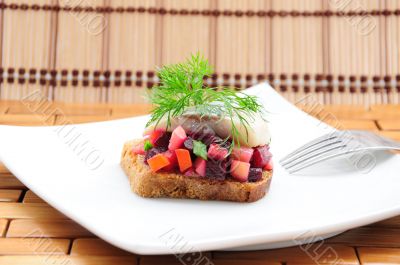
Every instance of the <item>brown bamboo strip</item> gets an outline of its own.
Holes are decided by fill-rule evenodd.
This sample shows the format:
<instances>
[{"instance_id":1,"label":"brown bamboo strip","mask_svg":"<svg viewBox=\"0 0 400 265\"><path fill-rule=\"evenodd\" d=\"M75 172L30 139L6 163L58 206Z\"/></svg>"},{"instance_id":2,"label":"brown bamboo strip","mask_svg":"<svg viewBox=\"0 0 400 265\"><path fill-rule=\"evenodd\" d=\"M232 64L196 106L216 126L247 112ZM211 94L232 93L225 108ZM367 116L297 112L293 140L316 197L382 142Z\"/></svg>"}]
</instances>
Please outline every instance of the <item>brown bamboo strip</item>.
<instances>
[{"instance_id":1,"label":"brown bamboo strip","mask_svg":"<svg viewBox=\"0 0 400 265\"><path fill-rule=\"evenodd\" d=\"M377 71L374 77L373 76L374 82L375 84L380 83L381 77L383 70L382 68L383 66L382 60L383 61L382 55L383 57L382 48L382 43L383 45L382 39L384 34L383 30L384 30L382 23L383 21L379 18L376 20L378 21L377 30L378 34L379 34L376 40L376 48L377 46L376 53L377 62L376 60L377 67ZM382 92L381 88L380 88L376 86L375 91L376 104L381 104L383 103ZM378 9L379 9L383 6L381 2L376 2L375 0L375 4L377 8Z\"/></svg>"},{"instance_id":2,"label":"brown bamboo strip","mask_svg":"<svg viewBox=\"0 0 400 265\"><path fill-rule=\"evenodd\" d=\"M328 45L329 49L327 53L330 59L328 63L329 67L329 72L332 76L332 80L337 80L337 73L340 72L339 53L339 45L340 41L339 36L339 18L335 16L331 16L333 17L329 17L328 24ZM339 85L332 83L332 99L331 104L340 104L340 98ZM331 13L335 8L331 6L331 2L327 1L327 5L326 7Z\"/></svg>"},{"instance_id":3,"label":"brown bamboo strip","mask_svg":"<svg viewBox=\"0 0 400 265\"><path fill-rule=\"evenodd\" d=\"M330 239L326 240L328 244L333 243L345 243L352 246L373 246L400 247L400 229L377 227L362 227L360 228L354 229L339 235Z\"/></svg>"},{"instance_id":4,"label":"brown bamboo strip","mask_svg":"<svg viewBox=\"0 0 400 265\"><path fill-rule=\"evenodd\" d=\"M336 127L337 129L344 130L342 129L351 130L370 130L370 131L374 130L378 130L378 129L374 121L370 120L347 119L346 119L342 119L338 122L337 120L326 120L324 121L331 125Z\"/></svg>"},{"instance_id":5,"label":"brown bamboo strip","mask_svg":"<svg viewBox=\"0 0 400 265\"><path fill-rule=\"evenodd\" d=\"M67 219L66 217L57 211L53 208L46 204L36 203L10 203L0 203L0 218L19 219L25 219L38 218L36 219L45 218L51 220L60 220Z\"/></svg>"},{"instance_id":6,"label":"brown bamboo strip","mask_svg":"<svg viewBox=\"0 0 400 265\"><path fill-rule=\"evenodd\" d=\"M3 68L3 54L2 56L3 50L3 40L4 32L3 32L5 27L4 26L4 11L2 8L0 11L0 67ZM0 99L3 99L2 94L4 93L2 88L3 88L2 84L4 79L2 75L4 73L0 73ZM1 103L0 106L0 114L3 110L4 112L4 105L3 107ZM0 3L2 3L1 1Z\"/></svg>"},{"instance_id":7,"label":"brown bamboo strip","mask_svg":"<svg viewBox=\"0 0 400 265\"><path fill-rule=\"evenodd\" d=\"M0 189L0 202L17 202L18 200L21 195L22 191L20 190L16 190Z\"/></svg>"},{"instance_id":8,"label":"brown bamboo strip","mask_svg":"<svg viewBox=\"0 0 400 265\"><path fill-rule=\"evenodd\" d=\"M216 52L217 36L217 27L218 17L214 16L210 18L210 32L208 40L210 49L209 50L209 62L213 65L217 64L216 63L216 56L217 50ZM218 2L217 0L210 0L210 5L212 10L217 10Z\"/></svg>"},{"instance_id":9,"label":"brown bamboo strip","mask_svg":"<svg viewBox=\"0 0 400 265\"><path fill-rule=\"evenodd\" d=\"M8 224L8 220L4 219L0 219L0 237L3 237L5 235Z\"/></svg>"},{"instance_id":10,"label":"brown bamboo strip","mask_svg":"<svg viewBox=\"0 0 400 265\"><path fill-rule=\"evenodd\" d=\"M373 116L376 116L378 120L381 119L399 119L400 117L400 107L399 105L395 105L389 104L387 105L373 105L369 108L371 108L371 113L375 115Z\"/></svg>"},{"instance_id":11,"label":"brown bamboo strip","mask_svg":"<svg viewBox=\"0 0 400 265\"><path fill-rule=\"evenodd\" d=\"M13 254L5 255L0 257L0 264L15 265L23 264L28 265L56 264L63 264L86 265L96 265L100 264L105 265L136 265L137 263L135 257L129 257L107 256L102 257L92 256L80 256L60 255L57 253L52 253L48 254L44 253L40 255L42 253L33 253L30 255L11 255Z\"/></svg>"},{"instance_id":12,"label":"brown bamboo strip","mask_svg":"<svg viewBox=\"0 0 400 265\"><path fill-rule=\"evenodd\" d=\"M272 29L271 33L272 47L272 52L270 60L272 60L272 73L285 73L285 71L282 66L282 57L283 55L281 54L282 48L280 47L281 39L282 26L280 25L282 24L281 20L276 17L273 17L271 21L271 25ZM279 7L279 1L273 0L272 0L271 4L271 8L275 8ZM276 85L279 86L279 82L277 85L272 78L272 85Z\"/></svg>"},{"instance_id":13,"label":"brown bamboo strip","mask_svg":"<svg viewBox=\"0 0 400 265\"><path fill-rule=\"evenodd\" d=\"M26 255L29 254L34 255L47 254L46 257L49 257L49 255L66 254L68 252L69 240L65 239L34 238L0 238L0 255ZM0 256L0 264L11 264L6 262L3 256ZM42 262L45 260L42 256ZM28 264L27 262L22 264Z\"/></svg>"},{"instance_id":14,"label":"brown bamboo strip","mask_svg":"<svg viewBox=\"0 0 400 265\"><path fill-rule=\"evenodd\" d=\"M204 252L198 253L187 253L186 254L181 256L169 255L154 255L140 256L140 264L143 265L150 265L163 264L172 265L187 264L193 261L197 261L196 264L214 264L214 260L212 260L210 252ZM201 253L202 257L199 257Z\"/></svg>"},{"instance_id":15,"label":"brown bamboo strip","mask_svg":"<svg viewBox=\"0 0 400 265\"><path fill-rule=\"evenodd\" d=\"M384 78L386 72L387 74L387 63L386 65L387 58L386 37L386 23L387 19L384 15L384 17L379 17L380 25L381 36L380 37L380 58L381 70L380 74L382 81ZM388 102L387 94L384 87L383 86L380 90L381 98L381 104L387 104ZM380 6L379 7L380 10L384 10L386 8L386 4L387 0L379 2Z\"/></svg>"},{"instance_id":16,"label":"brown bamboo strip","mask_svg":"<svg viewBox=\"0 0 400 265\"><path fill-rule=\"evenodd\" d=\"M153 108L153 106L149 104L137 104L133 105L129 104L121 105L123 104L119 105L114 105L112 108L112 112L111 117L114 118L130 117L148 114Z\"/></svg>"},{"instance_id":17,"label":"brown bamboo strip","mask_svg":"<svg viewBox=\"0 0 400 265\"><path fill-rule=\"evenodd\" d=\"M57 45L58 27L59 13L57 12L51 12L50 21L50 39L49 52L48 50L49 56L49 68L52 72L50 76L52 80L49 82L48 87L49 87L47 97L52 100L55 98L54 93L57 84L56 79L57 79L56 70L56 55ZM59 0L51 0L55 3Z\"/></svg>"},{"instance_id":18,"label":"brown bamboo strip","mask_svg":"<svg viewBox=\"0 0 400 265\"><path fill-rule=\"evenodd\" d=\"M324 69L323 68L324 65L323 60L323 36L322 32L323 28L323 17L312 17L308 23L312 23L310 26L311 31L310 33L311 45L310 49L312 56L312 63L307 71L314 75L318 73L323 73ZM323 77L317 77L314 90L317 95L318 100L322 105L324 102L324 88L320 85L320 81ZM310 8L311 12L315 11L323 10L324 7L322 1L316 0L311 0L308 4Z\"/></svg>"},{"instance_id":19,"label":"brown bamboo strip","mask_svg":"<svg viewBox=\"0 0 400 265\"><path fill-rule=\"evenodd\" d=\"M133 254L124 251L115 247L100 239L96 238L79 238L74 240L72 246L71 251L71 255L86 255L107 256L133 256Z\"/></svg>"},{"instance_id":20,"label":"brown bamboo strip","mask_svg":"<svg viewBox=\"0 0 400 265\"><path fill-rule=\"evenodd\" d=\"M351 16L349 20L352 26L350 33L350 44L352 48L352 52L350 58L351 71L352 75L358 75L360 71L359 66L361 50L360 47L360 38L361 34L357 31L358 27L357 26L359 22L359 17ZM357 88L355 84L355 78L351 78L349 81L349 89L350 103L353 104L358 105L358 93ZM357 10L359 7L359 3L353 2L350 10Z\"/></svg>"},{"instance_id":21,"label":"brown bamboo strip","mask_svg":"<svg viewBox=\"0 0 400 265\"><path fill-rule=\"evenodd\" d=\"M25 189L25 187L20 181L10 174L8 174L0 173L0 189Z\"/></svg>"},{"instance_id":22,"label":"brown bamboo strip","mask_svg":"<svg viewBox=\"0 0 400 265\"><path fill-rule=\"evenodd\" d=\"M41 113L45 113L45 111L44 110L47 106L46 101L40 101L40 97L36 100L29 100L7 101L7 110L6 114L41 114L40 111L44 111ZM56 104L49 101L48 100L49 105L52 104ZM47 112L46 113L51 113L51 111Z\"/></svg>"},{"instance_id":23,"label":"brown bamboo strip","mask_svg":"<svg viewBox=\"0 0 400 265\"><path fill-rule=\"evenodd\" d=\"M370 64L371 60L373 37L374 36L372 32L368 34L364 35L364 52L362 57L363 59L363 72L365 76L365 80L364 85L363 83L365 93L364 94L364 103L367 105L371 103L372 102L373 90L372 86L369 83L372 77L371 70L371 66ZM368 7L371 4L367 2L364 5Z\"/></svg>"},{"instance_id":24,"label":"brown bamboo strip","mask_svg":"<svg viewBox=\"0 0 400 265\"><path fill-rule=\"evenodd\" d=\"M8 106L4 104L5 105L1 104L0 107L0 115L6 113L8 111L9 107Z\"/></svg>"},{"instance_id":25,"label":"brown bamboo strip","mask_svg":"<svg viewBox=\"0 0 400 265\"><path fill-rule=\"evenodd\" d=\"M395 228L400 228L400 216L398 216L378 222L371 225L369 226L378 227Z\"/></svg>"},{"instance_id":26,"label":"brown bamboo strip","mask_svg":"<svg viewBox=\"0 0 400 265\"><path fill-rule=\"evenodd\" d=\"M326 80L330 74L330 62L331 60L329 50L329 28L330 22L329 17L322 17L321 22L322 23L321 28L322 41L321 50L322 69L323 69L324 80ZM324 104L332 104L333 96L332 91L333 93L333 87L326 82L321 79L321 85L324 92ZM329 12L329 2L325 0L321 4L322 8L325 12Z\"/></svg>"},{"instance_id":27,"label":"brown bamboo strip","mask_svg":"<svg viewBox=\"0 0 400 265\"><path fill-rule=\"evenodd\" d=\"M373 31L371 31L370 36L371 36L370 43L370 52L368 65L370 66L369 72L370 74L369 78L373 80L374 76L376 76L380 74L380 57L379 52L380 46L379 48L380 28L380 21L376 19L375 20L374 24L375 23L376 25ZM376 96L375 89L374 85L370 85L370 104L379 104L380 102L379 97ZM372 8L378 9L379 7L379 3L378 5L376 1L370 0L368 2L370 9L374 9Z\"/></svg>"},{"instance_id":28,"label":"brown bamboo strip","mask_svg":"<svg viewBox=\"0 0 400 265\"><path fill-rule=\"evenodd\" d=\"M379 120L378 122L379 126L382 130L389 130L400 131L400 119L387 119L383 120Z\"/></svg>"},{"instance_id":29,"label":"brown bamboo strip","mask_svg":"<svg viewBox=\"0 0 400 265\"><path fill-rule=\"evenodd\" d=\"M213 261L224 260L239 260L244 262L261 260L265 262L281 262L299 264L344 264L359 264L355 252L353 248L339 245L323 244L318 243L310 244L305 250L298 247L286 248L262 251L232 252L213 252ZM328 255L333 252L338 255Z\"/></svg>"},{"instance_id":30,"label":"brown bamboo strip","mask_svg":"<svg viewBox=\"0 0 400 265\"><path fill-rule=\"evenodd\" d=\"M23 201L25 203L43 203L45 202L30 190L28 190L25 195Z\"/></svg>"},{"instance_id":31,"label":"brown bamboo strip","mask_svg":"<svg viewBox=\"0 0 400 265\"><path fill-rule=\"evenodd\" d=\"M354 52L354 48L352 47L351 36L353 33L353 27L349 20L341 20L341 41L340 39L341 45L341 51L340 49L341 54L342 62L341 60L342 68L342 72L347 73L352 73L352 68L351 61L352 53ZM350 99L349 87L348 83L349 79L345 78L342 80L345 82L343 86L344 92L345 93L341 93L341 100L342 104L347 104L351 105L352 103ZM346 5L345 9L351 9L352 1L349 1ZM348 54L344 53L348 50Z\"/></svg>"},{"instance_id":32,"label":"brown bamboo strip","mask_svg":"<svg viewBox=\"0 0 400 265\"><path fill-rule=\"evenodd\" d=\"M213 261L213 264L216 265L240 265L244 263L243 261L237 260L232 260L226 259L228 260L219 260ZM260 260L258 261L245 261L246 265L281 265L281 263L279 262L267 262Z\"/></svg>"},{"instance_id":33,"label":"brown bamboo strip","mask_svg":"<svg viewBox=\"0 0 400 265\"><path fill-rule=\"evenodd\" d=\"M289 94L289 100L294 103L298 102L299 98L298 99L298 94L295 90L290 83L292 79L294 73L290 73L292 74L288 74L288 80L290 81L285 83ZM293 40L299 40L301 36L299 32L299 17L293 17L291 18L291 22L292 36ZM292 60L294 72L300 72L299 65L301 62L298 57L299 56L293 56L293 60ZM298 10L300 2L292 1L291 6L292 10ZM299 54L299 49L295 46L299 46L295 44L293 45L292 46L292 54Z\"/></svg>"},{"instance_id":34,"label":"brown bamboo strip","mask_svg":"<svg viewBox=\"0 0 400 265\"><path fill-rule=\"evenodd\" d=\"M22 115L16 114L8 114L4 115L0 115L0 124L14 125L27 126L45 126L54 125L55 116L53 115L41 115L21 114Z\"/></svg>"},{"instance_id":35,"label":"brown bamboo strip","mask_svg":"<svg viewBox=\"0 0 400 265\"><path fill-rule=\"evenodd\" d=\"M10 222L6 236L9 238L44 238L42 237L51 238L66 238L89 237L93 237L93 235L87 230L76 223L70 220L46 220L24 219L14 220Z\"/></svg>"},{"instance_id":36,"label":"brown bamboo strip","mask_svg":"<svg viewBox=\"0 0 400 265\"><path fill-rule=\"evenodd\" d=\"M291 91L288 88L286 84L287 80L287 75L291 75L295 72L294 65L294 58L293 54L294 48L293 20L292 17L288 17L282 20L281 26L283 31L281 35L281 42L283 45L276 47L281 49L280 54L282 55L281 60L281 64L284 70L283 74L280 75L283 77L282 83L279 88L282 94L290 101L294 101ZM287 0L283 1L279 1L279 5L282 9L285 5L292 10L293 1Z\"/></svg>"},{"instance_id":37,"label":"brown bamboo strip","mask_svg":"<svg viewBox=\"0 0 400 265\"><path fill-rule=\"evenodd\" d=\"M360 82L361 104L369 105L369 96L370 94L368 90L371 89L367 87L367 82L368 76L365 74L369 72L368 67L369 69L368 59L370 55L369 44L371 36L370 32L365 34L359 34L361 41L359 49L361 49L361 53L359 58L358 59L360 63L361 78L359 78ZM370 25L370 23L374 23L375 20L370 18L366 16L359 22L361 26L366 25ZM367 4L364 4L364 8L368 8Z\"/></svg>"},{"instance_id":38,"label":"brown bamboo strip","mask_svg":"<svg viewBox=\"0 0 400 265\"><path fill-rule=\"evenodd\" d=\"M107 70L109 69L108 64L109 66L110 36L111 31L110 28L110 24L109 26L111 14L112 13L106 12L104 13L103 14L103 28L102 32L103 36L102 41L103 39L102 50L102 68L105 69L104 76L106 78L111 76L111 71ZM103 103L109 101L110 93L111 95L110 86L111 82L106 80L104 80L100 89L101 91L101 98ZM111 3L111 0L104 0L104 4L105 8L112 8L110 7Z\"/></svg>"},{"instance_id":39,"label":"brown bamboo strip","mask_svg":"<svg viewBox=\"0 0 400 265\"><path fill-rule=\"evenodd\" d=\"M400 104L400 78L398 79L396 78L397 83L395 88L397 96L395 102L393 103L397 104ZM398 18L396 19L395 28L396 33L397 31L397 36L396 40L398 45L400 45L400 35L398 31L398 30L400 27L400 19ZM398 52L396 58L397 62L399 62L400 60L400 52ZM397 70L397 72L400 72L400 63L398 63ZM400 2L397 1L397 5L400 9Z\"/></svg>"},{"instance_id":40,"label":"brown bamboo strip","mask_svg":"<svg viewBox=\"0 0 400 265\"><path fill-rule=\"evenodd\" d=\"M383 264L381 265L388 264L396 264L400 263L400 249L384 248L360 247L362 248L357 248L357 251L359 255L361 263L364 265Z\"/></svg>"},{"instance_id":41,"label":"brown bamboo strip","mask_svg":"<svg viewBox=\"0 0 400 265\"><path fill-rule=\"evenodd\" d=\"M7 175L11 174L9 170L6 168L4 164L0 162L0 174L5 175Z\"/></svg>"},{"instance_id":42,"label":"brown bamboo strip","mask_svg":"<svg viewBox=\"0 0 400 265\"><path fill-rule=\"evenodd\" d=\"M100 116L105 116L105 117L109 116L111 112L111 108L109 105L105 104L91 104L87 103L83 104L70 103L68 104L56 102L52 105L60 111L54 114L69 116L86 116L84 115L93 116L97 115Z\"/></svg>"},{"instance_id":43,"label":"brown bamboo strip","mask_svg":"<svg viewBox=\"0 0 400 265\"><path fill-rule=\"evenodd\" d=\"M386 41L387 56L386 60L387 66L387 75L391 78L388 86L389 94L389 102L391 103L400 104L398 94L399 94L396 88L396 85L392 85L392 81L395 81L395 75L400 71L399 60L400 57L398 48L400 43L398 37L399 34L397 30L396 31L398 18L394 17L387 17L386 20L386 38L385 43ZM387 0L387 8L395 8L400 5L398 1L392 0Z\"/></svg>"},{"instance_id":44,"label":"brown bamboo strip","mask_svg":"<svg viewBox=\"0 0 400 265\"><path fill-rule=\"evenodd\" d=\"M272 73L272 61L271 59L273 50L272 49L272 20L269 16L264 19L264 22L266 26L265 31L266 29L265 46L266 54L264 59L265 61L265 69L266 73ZM274 0L266 0L265 3L265 9L269 11L272 7L272 1Z\"/></svg>"},{"instance_id":45,"label":"brown bamboo strip","mask_svg":"<svg viewBox=\"0 0 400 265\"><path fill-rule=\"evenodd\" d=\"M96 115L72 116L68 116L58 115L56 116L55 125L74 124L84 123L95 122L106 121L110 119L110 117L101 115Z\"/></svg>"},{"instance_id":46,"label":"brown bamboo strip","mask_svg":"<svg viewBox=\"0 0 400 265\"><path fill-rule=\"evenodd\" d=\"M295 16L294 21L294 38L298 45L294 45L294 49L293 53L297 55L294 58L294 66L297 72L292 74L291 77L294 85L293 88L293 92L295 95L295 103L303 101L308 94L305 92L305 88L304 84L295 84L296 80L300 79L304 81L303 77L307 70L306 69L305 65L308 59L307 48L307 37L305 36L306 28L307 28L305 20ZM305 5L300 1L295 1L292 3L296 6L294 8L300 12L305 11Z\"/></svg>"}]
</instances>

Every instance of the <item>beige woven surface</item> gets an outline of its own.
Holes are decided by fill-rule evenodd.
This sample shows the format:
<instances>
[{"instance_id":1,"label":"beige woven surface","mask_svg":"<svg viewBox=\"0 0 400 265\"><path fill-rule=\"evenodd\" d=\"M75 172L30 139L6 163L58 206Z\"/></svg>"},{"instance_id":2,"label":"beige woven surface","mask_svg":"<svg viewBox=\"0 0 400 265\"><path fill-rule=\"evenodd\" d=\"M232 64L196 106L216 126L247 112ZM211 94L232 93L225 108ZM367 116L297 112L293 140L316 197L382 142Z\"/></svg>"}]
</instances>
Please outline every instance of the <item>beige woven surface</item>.
<instances>
[{"instance_id":1,"label":"beige woven surface","mask_svg":"<svg viewBox=\"0 0 400 265\"><path fill-rule=\"evenodd\" d=\"M5 99L18 99L36 89L41 89L51 99L70 102L143 102L142 96L147 86L152 86L156 81L152 72L160 65L180 61L192 52L201 51L213 64L218 75L213 82L244 88L262 80L268 80L291 101L296 101L307 92L314 94L322 102L328 104L374 104L399 103L399 81L400 2L396 0L249 0L51 0L1 0L1 65L3 72L0 98Z\"/></svg>"}]
</instances>

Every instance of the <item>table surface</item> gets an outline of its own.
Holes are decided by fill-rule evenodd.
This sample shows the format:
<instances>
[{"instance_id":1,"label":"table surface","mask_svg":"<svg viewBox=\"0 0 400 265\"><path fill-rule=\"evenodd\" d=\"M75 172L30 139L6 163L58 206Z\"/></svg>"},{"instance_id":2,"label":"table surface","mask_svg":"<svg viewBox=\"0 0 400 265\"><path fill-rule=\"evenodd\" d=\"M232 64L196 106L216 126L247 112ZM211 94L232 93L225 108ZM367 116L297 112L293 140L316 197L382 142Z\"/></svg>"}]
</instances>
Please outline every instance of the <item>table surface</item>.
<instances>
[{"instance_id":1,"label":"table surface","mask_svg":"<svg viewBox=\"0 0 400 265\"><path fill-rule=\"evenodd\" d=\"M198 263L187 255L182 257L182 262L176 256L140 256L128 253L114 247L98 238L48 205L29 190L10 173L4 166L0 164L0 264L165 264L206 264L207 260L215 264L280 264L284 265L301 264L400 264L400 216L367 226L354 229L319 243L306 246L264 251L236 252L223 252L219 251L202 253L203 260ZM77 123L114 119L145 114L150 110L151 106L143 104L129 105L112 105L98 104L90 105L51 103L53 111L28 108L26 103L14 101L0 101L0 124L21 125L41 125L58 124L67 117L71 121ZM372 130L400 141L400 105L378 105L367 108L360 106L300 106L313 115L339 128Z\"/></svg>"}]
</instances>

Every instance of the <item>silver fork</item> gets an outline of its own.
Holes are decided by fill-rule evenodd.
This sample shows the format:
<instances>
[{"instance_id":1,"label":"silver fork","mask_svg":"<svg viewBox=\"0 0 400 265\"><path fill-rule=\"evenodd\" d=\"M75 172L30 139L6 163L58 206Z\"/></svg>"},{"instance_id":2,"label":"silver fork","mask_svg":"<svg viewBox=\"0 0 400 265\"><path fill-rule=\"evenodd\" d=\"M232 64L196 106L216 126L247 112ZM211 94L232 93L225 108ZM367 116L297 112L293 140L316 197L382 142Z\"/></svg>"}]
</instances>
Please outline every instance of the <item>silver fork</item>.
<instances>
[{"instance_id":1,"label":"silver fork","mask_svg":"<svg viewBox=\"0 0 400 265\"><path fill-rule=\"evenodd\" d=\"M345 131L335 131L317 138L294 151L280 160L281 165L291 174L308 167L335 157L352 153L373 150L400 150L400 143L368 131L347 130Z\"/></svg>"}]
</instances>

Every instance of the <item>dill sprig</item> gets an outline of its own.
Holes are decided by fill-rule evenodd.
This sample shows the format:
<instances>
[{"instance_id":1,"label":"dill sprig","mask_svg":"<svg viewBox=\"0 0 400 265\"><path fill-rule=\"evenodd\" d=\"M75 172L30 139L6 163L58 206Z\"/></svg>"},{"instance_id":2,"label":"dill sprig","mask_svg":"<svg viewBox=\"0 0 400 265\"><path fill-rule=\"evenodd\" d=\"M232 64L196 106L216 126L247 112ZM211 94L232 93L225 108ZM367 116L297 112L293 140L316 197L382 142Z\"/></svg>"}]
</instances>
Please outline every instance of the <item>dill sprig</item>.
<instances>
[{"instance_id":1,"label":"dill sprig","mask_svg":"<svg viewBox=\"0 0 400 265\"><path fill-rule=\"evenodd\" d=\"M238 119L241 126L245 127L246 135L246 139L248 139L248 128L255 115L262 115L263 111L263 106L259 104L255 96L252 96L223 87L213 88L205 86L203 81L205 77L209 77L213 73L213 69L206 60L198 52L185 62L171 65L164 66L158 70L158 74L160 81L159 85L154 87L150 96L150 100L155 106L151 113L151 117L146 126L153 124L157 125L165 116L167 120L167 129L171 123L171 118L184 114L186 110L194 108L201 116L210 116L229 117L231 122L231 133L232 146L241 144L239 140L241 136L239 130L236 126L234 120Z\"/></svg>"}]
</instances>

